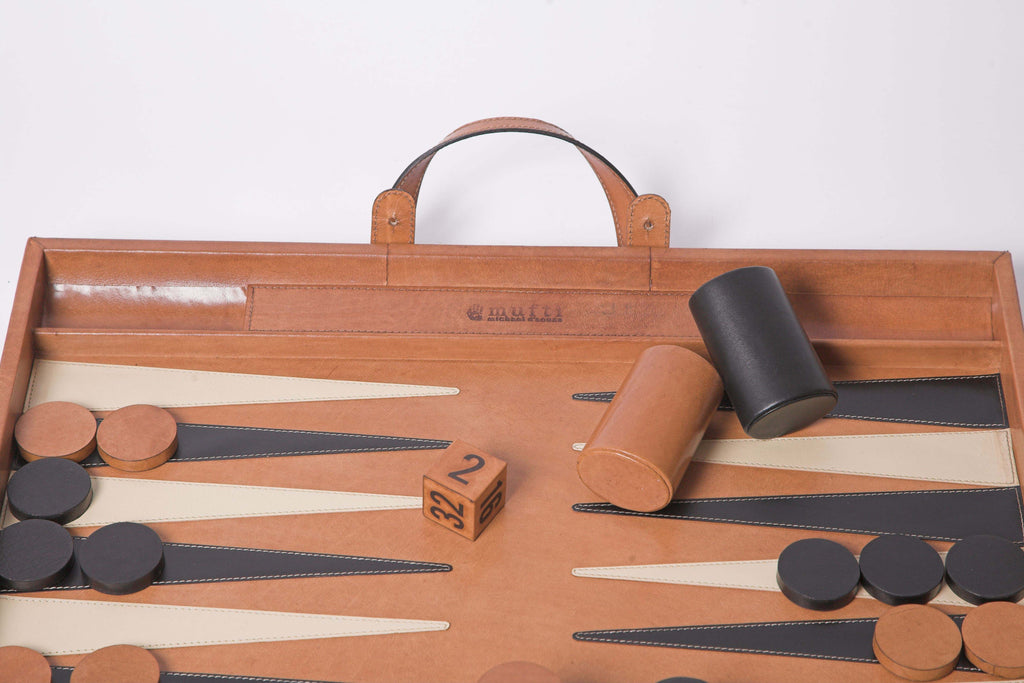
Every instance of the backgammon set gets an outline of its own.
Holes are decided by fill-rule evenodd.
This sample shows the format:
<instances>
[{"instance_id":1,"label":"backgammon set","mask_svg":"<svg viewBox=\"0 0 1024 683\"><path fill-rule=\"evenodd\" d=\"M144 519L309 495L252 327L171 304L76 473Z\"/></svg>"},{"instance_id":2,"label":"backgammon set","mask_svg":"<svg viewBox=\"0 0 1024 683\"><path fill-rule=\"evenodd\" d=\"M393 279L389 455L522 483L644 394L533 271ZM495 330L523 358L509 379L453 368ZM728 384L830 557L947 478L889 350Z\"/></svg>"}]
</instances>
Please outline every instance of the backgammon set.
<instances>
[{"instance_id":1,"label":"backgammon set","mask_svg":"<svg viewBox=\"0 0 1024 683\"><path fill-rule=\"evenodd\" d=\"M555 126L531 119L501 118L466 125L419 157L373 203L369 245L29 239L0 367L4 498L0 539L0 682L12 683L593 683L995 680L1024 677L1024 510L1016 452L1024 449L1024 331L1009 252L730 250L669 248L669 205L657 195L639 195L609 160ZM535 133L572 143L583 153L608 195L618 248L415 245L416 201L431 158L450 143L493 132Z\"/></svg>"}]
</instances>

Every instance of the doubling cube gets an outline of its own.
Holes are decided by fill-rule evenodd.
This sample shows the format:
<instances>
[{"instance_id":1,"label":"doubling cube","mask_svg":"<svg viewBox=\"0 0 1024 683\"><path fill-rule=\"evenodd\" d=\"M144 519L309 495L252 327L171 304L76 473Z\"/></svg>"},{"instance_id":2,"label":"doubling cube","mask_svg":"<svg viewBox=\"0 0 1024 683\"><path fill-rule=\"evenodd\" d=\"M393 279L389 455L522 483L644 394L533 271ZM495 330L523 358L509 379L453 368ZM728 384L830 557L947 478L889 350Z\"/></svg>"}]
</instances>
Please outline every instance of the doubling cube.
<instances>
[{"instance_id":1,"label":"doubling cube","mask_svg":"<svg viewBox=\"0 0 1024 683\"><path fill-rule=\"evenodd\" d=\"M507 464L503 461L461 441L455 441L447 448L439 459L423 477L423 513L429 519L471 540L475 540L504 506L507 496Z\"/></svg>"}]
</instances>

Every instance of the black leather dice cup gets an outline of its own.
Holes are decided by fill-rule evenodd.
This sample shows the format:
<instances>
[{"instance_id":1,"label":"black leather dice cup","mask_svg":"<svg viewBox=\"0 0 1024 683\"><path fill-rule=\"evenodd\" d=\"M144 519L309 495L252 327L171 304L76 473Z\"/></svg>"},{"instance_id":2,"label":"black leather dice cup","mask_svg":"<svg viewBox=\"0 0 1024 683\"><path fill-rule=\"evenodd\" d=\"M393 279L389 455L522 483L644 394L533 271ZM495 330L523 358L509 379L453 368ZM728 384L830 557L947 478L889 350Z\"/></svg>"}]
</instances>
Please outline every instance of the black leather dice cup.
<instances>
[{"instance_id":1,"label":"black leather dice cup","mask_svg":"<svg viewBox=\"0 0 1024 683\"><path fill-rule=\"evenodd\" d=\"M726 392L745 431L752 437L763 439L778 437L806 426L829 413L836 404L837 394L792 307L775 272L771 268L756 266L729 271L703 284L690 298L689 306L713 363L722 377Z\"/></svg>"}]
</instances>

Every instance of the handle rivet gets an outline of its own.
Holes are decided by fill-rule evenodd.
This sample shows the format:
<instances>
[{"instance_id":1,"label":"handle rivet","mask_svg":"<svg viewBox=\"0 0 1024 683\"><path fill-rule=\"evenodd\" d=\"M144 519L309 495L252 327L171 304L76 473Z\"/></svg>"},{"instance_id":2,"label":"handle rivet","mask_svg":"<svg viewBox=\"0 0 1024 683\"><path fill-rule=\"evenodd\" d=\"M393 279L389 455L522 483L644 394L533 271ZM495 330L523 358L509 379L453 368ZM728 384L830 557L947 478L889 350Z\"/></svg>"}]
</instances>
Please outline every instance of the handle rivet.
<instances>
[{"instance_id":1,"label":"handle rivet","mask_svg":"<svg viewBox=\"0 0 1024 683\"><path fill-rule=\"evenodd\" d=\"M644 230L649 232L649 231L653 230L654 226L654 225L651 219L646 219L648 220L645 220L642 226Z\"/></svg>"}]
</instances>

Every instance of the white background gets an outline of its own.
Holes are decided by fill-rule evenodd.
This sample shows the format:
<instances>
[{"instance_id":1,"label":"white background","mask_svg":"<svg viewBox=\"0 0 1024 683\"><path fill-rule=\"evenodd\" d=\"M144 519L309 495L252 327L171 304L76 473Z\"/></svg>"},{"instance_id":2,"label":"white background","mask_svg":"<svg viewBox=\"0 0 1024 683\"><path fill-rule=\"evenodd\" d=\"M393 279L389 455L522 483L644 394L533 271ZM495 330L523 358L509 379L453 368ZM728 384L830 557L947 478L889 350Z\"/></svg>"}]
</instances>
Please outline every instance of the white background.
<instances>
[{"instance_id":1,"label":"white background","mask_svg":"<svg viewBox=\"0 0 1024 683\"><path fill-rule=\"evenodd\" d=\"M0 318L6 322L24 242L30 236L368 242L371 202L412 159L461 123L496 115L526 115L555 122L606 155L643 192L661 193L673 205L673 247L996 249L1015 253L1019 281L1024 275L1024 2L867 2L710 2L321 2L69 2L0 0ZM597 182L574 149L551 139L506 134L467 141L438 155L424 184L417 226L419 242L558 245L614 245L610 215Z\"/></svg>"}]
</instances>

